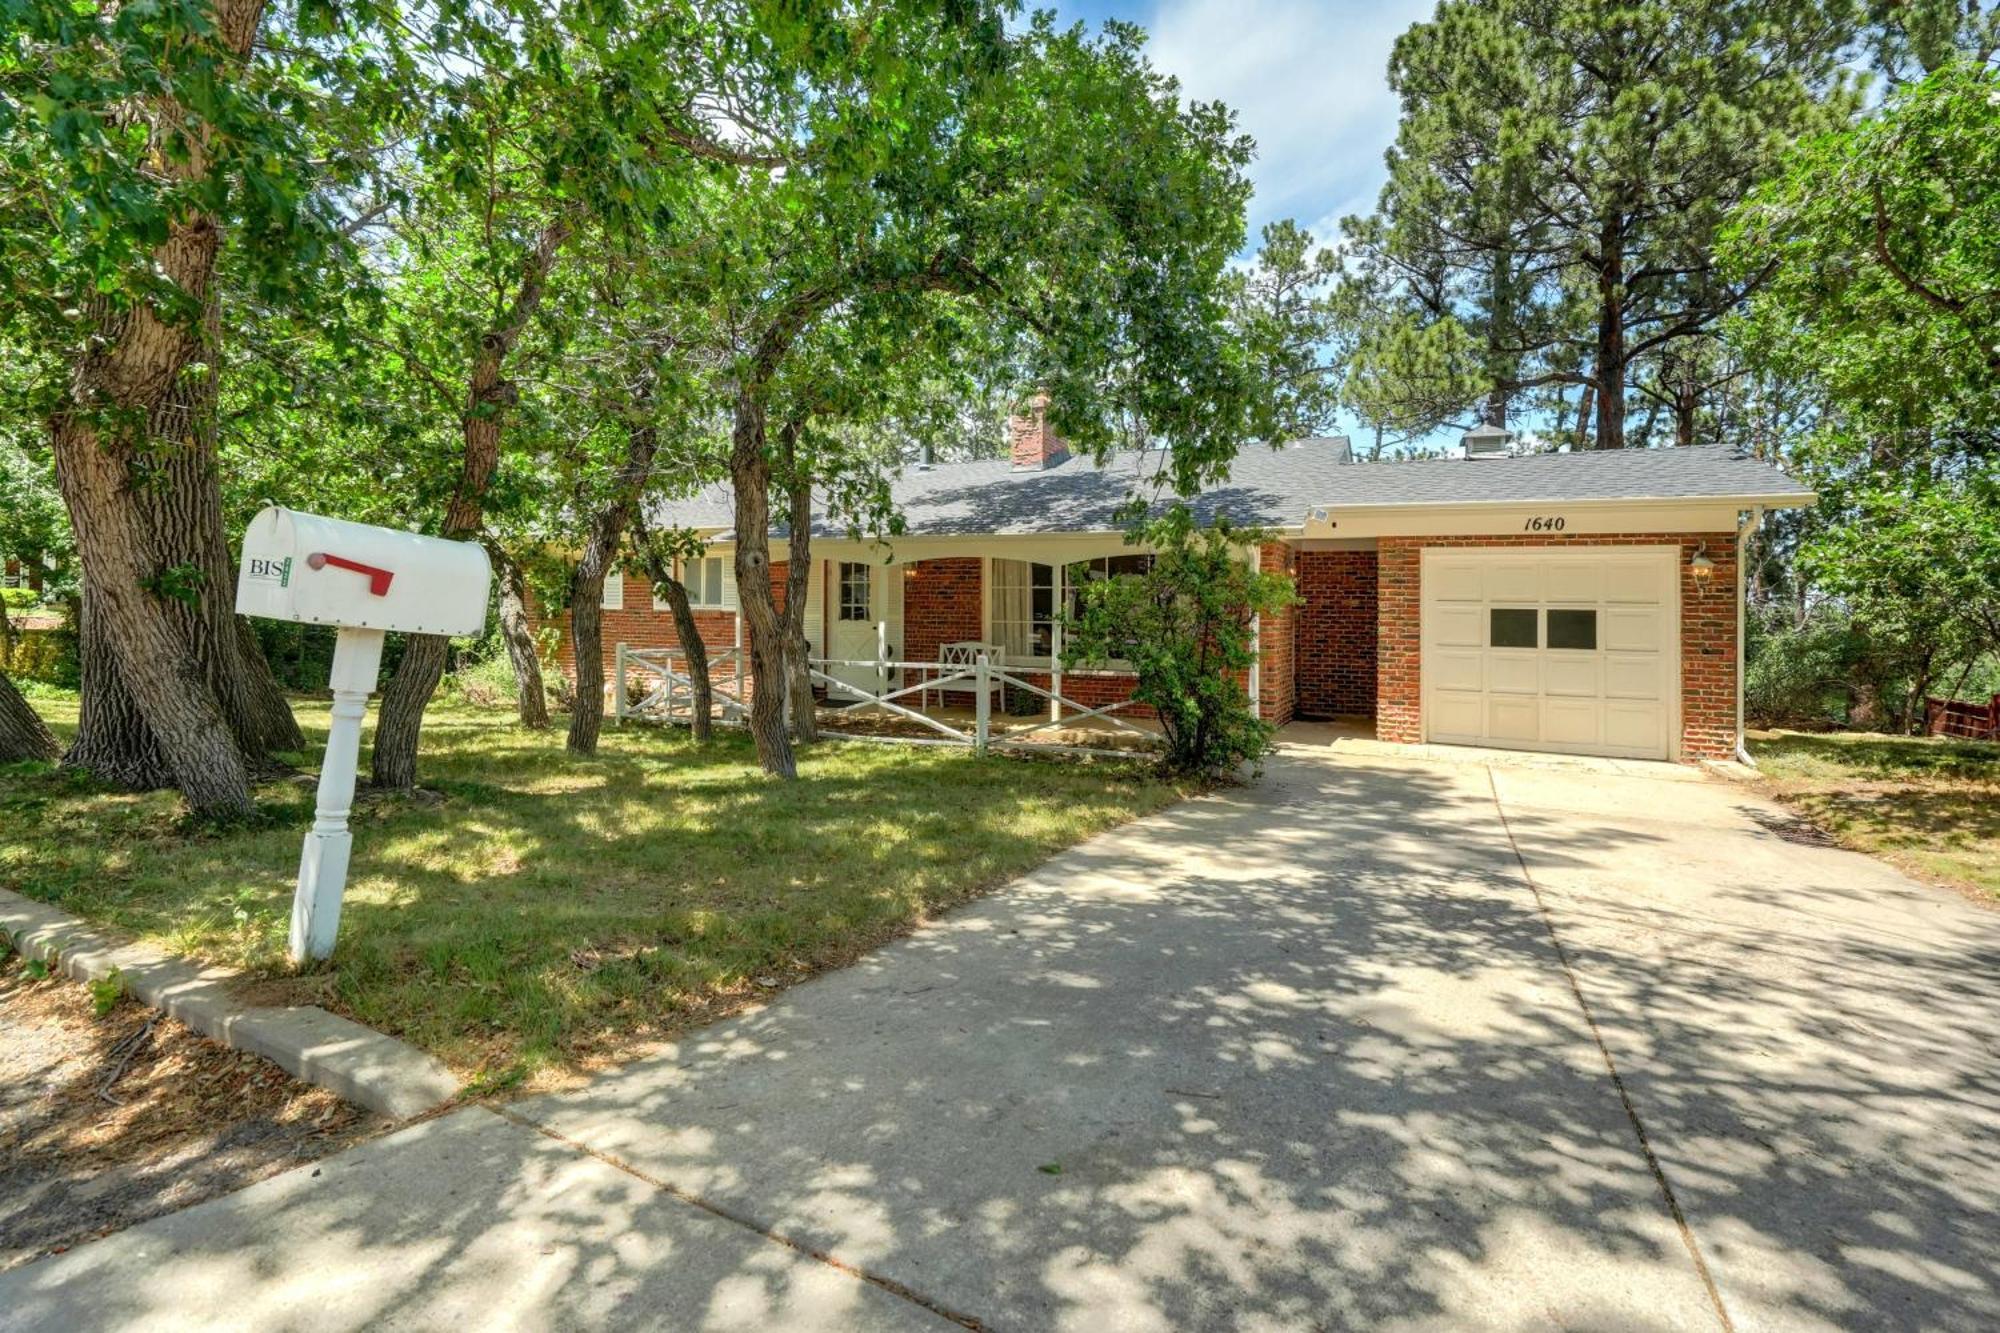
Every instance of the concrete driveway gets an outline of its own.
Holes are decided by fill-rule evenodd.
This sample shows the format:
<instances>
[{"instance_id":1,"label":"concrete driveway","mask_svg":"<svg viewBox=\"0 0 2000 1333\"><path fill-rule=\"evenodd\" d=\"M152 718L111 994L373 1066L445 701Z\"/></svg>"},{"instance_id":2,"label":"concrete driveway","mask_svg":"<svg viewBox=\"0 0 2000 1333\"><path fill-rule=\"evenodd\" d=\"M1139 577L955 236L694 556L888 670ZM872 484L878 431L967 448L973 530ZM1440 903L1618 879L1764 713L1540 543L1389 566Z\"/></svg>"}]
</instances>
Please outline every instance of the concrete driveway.
<instances>
[{"instance_id":1,"label":"concrete driveway","mask_svg":"<svg viewBox=\"0 0 2000 1333\"><path fill-rule=\"evenodd\" d=\"M465 1110L0 1279L0 1323L10 1328L492 1326L1081 1329L1951 1328L2000 1327L2000 915L1806 838L1741 788L1676 770L1569 764L1447 762L1292 751L1256 787L1194 801L1086 844L927 931L571 1094Z\"/></svg>"}]
</instances>

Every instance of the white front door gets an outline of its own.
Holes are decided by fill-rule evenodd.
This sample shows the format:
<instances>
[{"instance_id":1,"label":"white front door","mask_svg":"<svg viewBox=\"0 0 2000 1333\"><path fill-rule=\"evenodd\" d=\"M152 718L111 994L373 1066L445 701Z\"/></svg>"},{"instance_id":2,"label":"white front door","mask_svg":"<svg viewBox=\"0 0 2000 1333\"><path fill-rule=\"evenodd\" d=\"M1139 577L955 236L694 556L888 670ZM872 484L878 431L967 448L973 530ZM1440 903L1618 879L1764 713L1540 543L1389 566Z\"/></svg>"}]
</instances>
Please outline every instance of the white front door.
<instances>
[{"instance_id":1,"label":"white front door","mask_svg":"<svg viewBox=\"0 0 2000 1333\"><path fill-rule=\"evenodd\" d=\"M1677 717L1678 637L1677 552L1669 548L1531 548L1516 551L1425 549L1421 576L1423 713L1428 741L1655 759L1671 758Z\"/></svg>"},{"instance_id":2,"label":"white front door","mask_svg":"<svg viewBox=\"0 0 2000 1333\"><path fill-rule=\"evenodd\" d=\"M852 686L855 693L878 694L884 691L884 675L873 665L883 648L883 628L890 619L888 601L891 591L888 567L876 561L830 561L828 656L837 661L827 669L830 676ZM894 646L887 646L887 656L894 658Z\"/></svg>"}]
</instances>

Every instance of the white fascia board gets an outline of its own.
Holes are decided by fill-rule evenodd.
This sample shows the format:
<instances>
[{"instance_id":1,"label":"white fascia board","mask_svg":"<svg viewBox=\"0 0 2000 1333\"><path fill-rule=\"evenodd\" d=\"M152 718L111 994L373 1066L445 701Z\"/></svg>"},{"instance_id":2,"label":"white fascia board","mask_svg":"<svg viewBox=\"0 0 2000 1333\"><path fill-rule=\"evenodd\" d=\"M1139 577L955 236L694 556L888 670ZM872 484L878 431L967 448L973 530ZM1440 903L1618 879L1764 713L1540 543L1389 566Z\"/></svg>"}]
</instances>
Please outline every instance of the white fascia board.
<instances>
[{"instance_id":1,"label":"white fascia board","mask_svg":"<svg viewBox=\"0 0 2000 1333\"><path fill-rule=\"evenodd\" d=\"M1404 536L1527 535L1603 535L1656 532L1734 532L1739 512L1760 505L1771 507L1774 498L1722 496L1521 501L1517 500L1315 507L1309 514L1304 534L1310 538L1350 538ZM1794 494L1775 498L1787 506L1806 503Z\"/></svg>"}]
</instances>

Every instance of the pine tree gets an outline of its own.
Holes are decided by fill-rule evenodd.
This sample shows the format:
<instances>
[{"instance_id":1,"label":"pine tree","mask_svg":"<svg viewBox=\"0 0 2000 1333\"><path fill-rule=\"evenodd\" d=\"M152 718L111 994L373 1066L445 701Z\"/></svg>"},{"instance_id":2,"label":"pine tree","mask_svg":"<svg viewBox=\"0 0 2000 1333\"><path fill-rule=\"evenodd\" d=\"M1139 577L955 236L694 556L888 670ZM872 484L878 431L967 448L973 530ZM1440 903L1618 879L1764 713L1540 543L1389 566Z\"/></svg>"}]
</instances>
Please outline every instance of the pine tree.
<instances>
[{"instance_id":1,"label":"pine tree","mask_svg":"<svg viewBox=\"0 0 2000 1333\"><path fill-rule=\"evenodd\" d=\"M1404 111L1376 216L1348 222L1356 279L1382 295L1360 306L1364 322L1462 323L1479 352L1479 403L1460 404L1434 424L1472 413L1500 425L1524 393L1550 398L1580 388L1595 417L1574 432L1602 449L1623 446L1635 376L1688 343L1711 339L1715 324L1766 278L1764 269L1724 281L1711 258L1716 227L1796 136L1847 117L1854 103L1838 63L1855 30L1846 0L1652 0L1614 4L1599 0L1445 0L1431 21L1413 26L1396 44L1389 73ZM1695 409L1683 406L1675 420L1692 423Z\"/></svg>"}]
</instances>

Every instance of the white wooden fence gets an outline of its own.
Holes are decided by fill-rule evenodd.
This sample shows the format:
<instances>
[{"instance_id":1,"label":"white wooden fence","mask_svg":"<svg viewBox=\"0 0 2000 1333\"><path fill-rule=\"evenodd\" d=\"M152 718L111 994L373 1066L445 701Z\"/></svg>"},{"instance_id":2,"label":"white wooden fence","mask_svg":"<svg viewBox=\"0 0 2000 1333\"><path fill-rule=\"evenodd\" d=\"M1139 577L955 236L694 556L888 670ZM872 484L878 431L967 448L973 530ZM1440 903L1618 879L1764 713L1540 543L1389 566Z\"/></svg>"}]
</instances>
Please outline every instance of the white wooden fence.
<instances>
[{"instance_id":1,"label":"white wooden fence","mask_svg":"<svg viewBox=\"0 0 2000 1333\"><path fill-rule=\"evenodd\" d=\"M810 680L828 693L819 713L830 737L919 744L965 745L982 754L999 748L1126 756L1132 751L1032 740L1038 734L1091 722L1140 739L1147 747L1158 743L1158 735L1116 714L1137 706L1130 698L1093 706L1060 693L1065 680L1094 678L1097 673L1047 673L1052 689L1036 684L1016 670L999 667L981 653L973 663L961 665L874 659L808 658ZM634 649L621 642L616 649L614 716L619 720L692 721L693 686L685 653L679 649ZM747 720L747 649L733 648L709 656L713 718L725 724L740 724ZM1049 702L1046 719L1021 728L993 726L992 698L1008 686ZM911 705L911 696L955 689L972 693L974 704L972 723L960 726ZM839 718L875 714L907 721L936 735L909 737L839 731ZM835 672L839 668L860 669L878 683L873 690Z\"/></svg>"}]
</instances>

